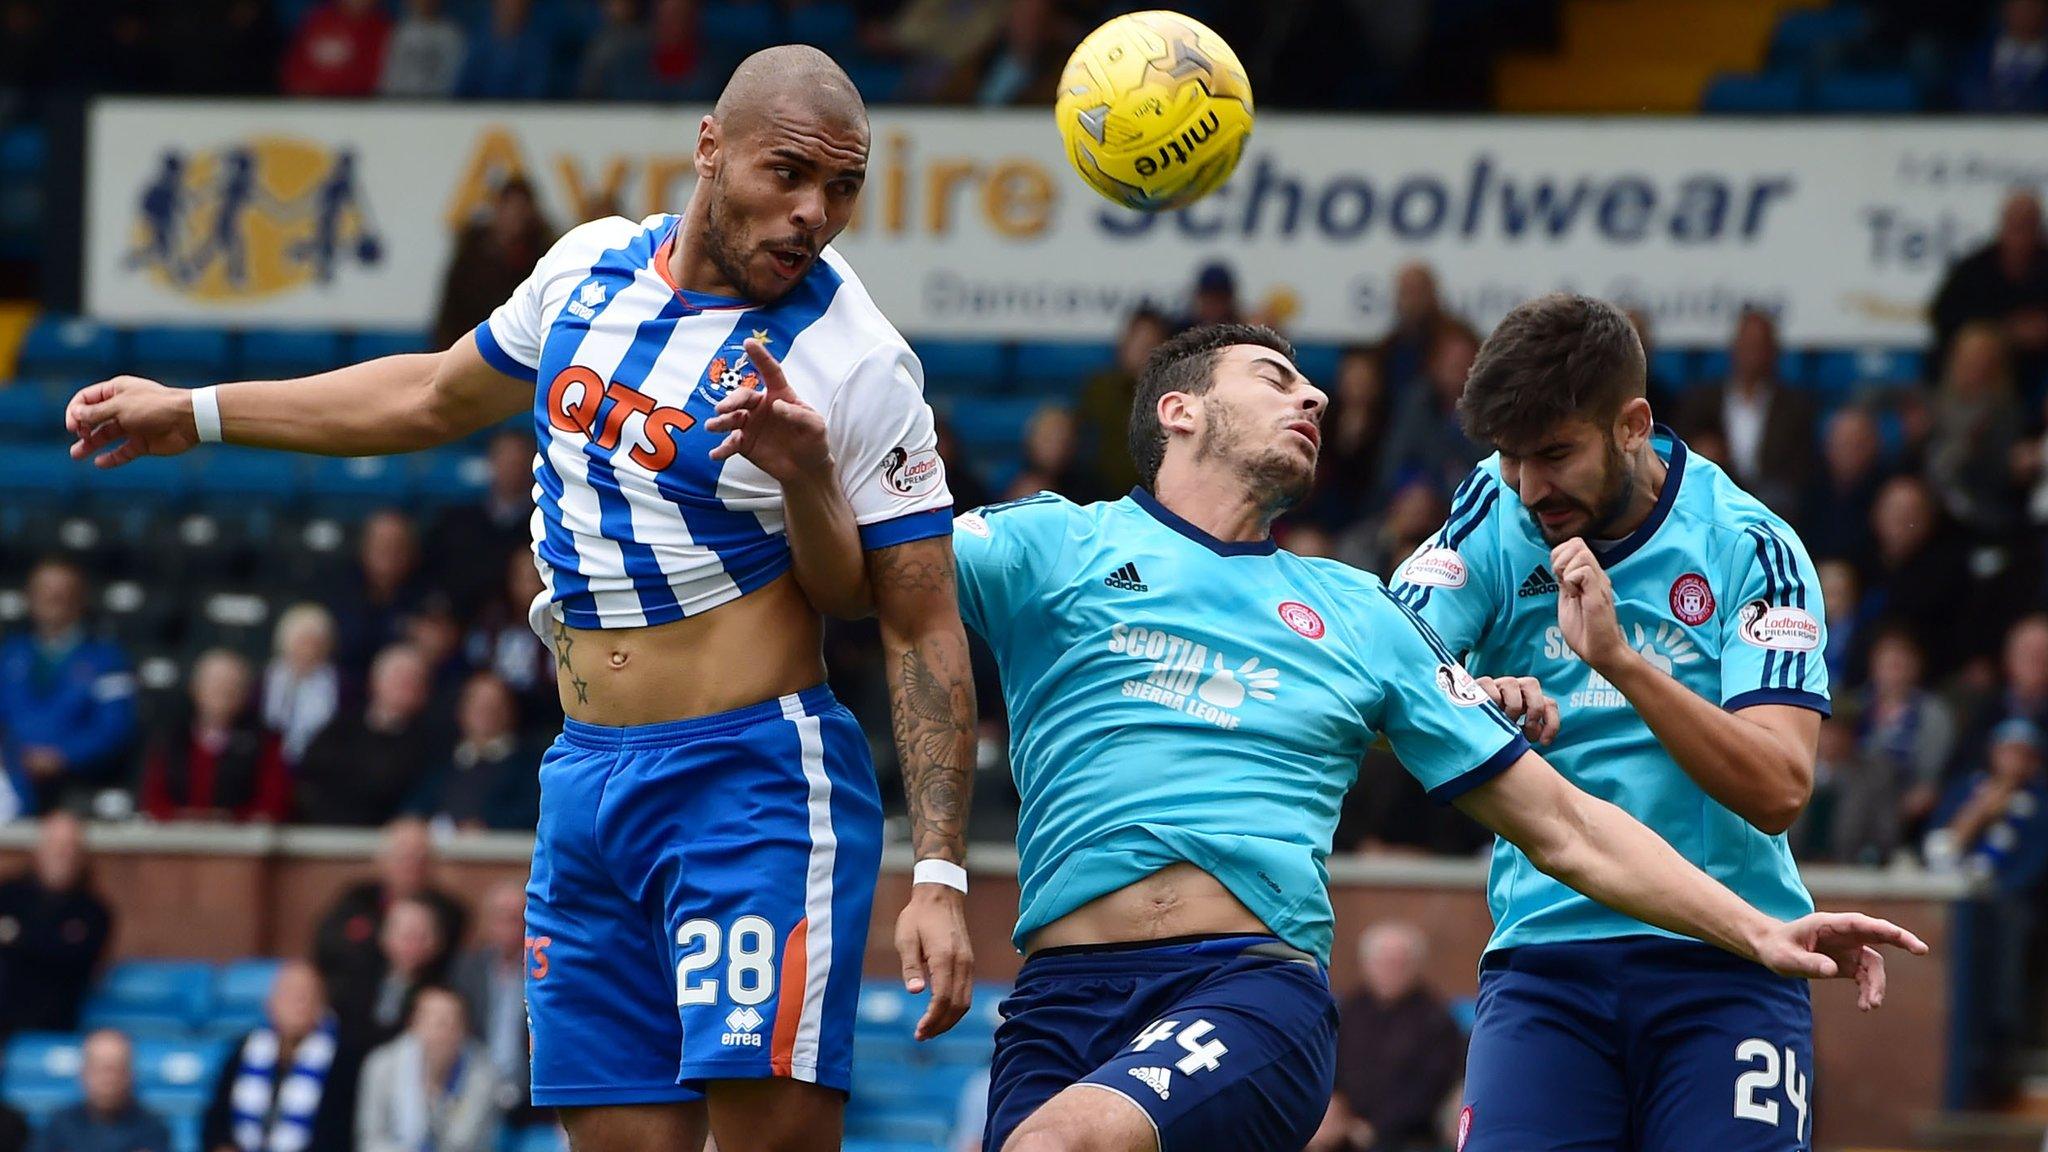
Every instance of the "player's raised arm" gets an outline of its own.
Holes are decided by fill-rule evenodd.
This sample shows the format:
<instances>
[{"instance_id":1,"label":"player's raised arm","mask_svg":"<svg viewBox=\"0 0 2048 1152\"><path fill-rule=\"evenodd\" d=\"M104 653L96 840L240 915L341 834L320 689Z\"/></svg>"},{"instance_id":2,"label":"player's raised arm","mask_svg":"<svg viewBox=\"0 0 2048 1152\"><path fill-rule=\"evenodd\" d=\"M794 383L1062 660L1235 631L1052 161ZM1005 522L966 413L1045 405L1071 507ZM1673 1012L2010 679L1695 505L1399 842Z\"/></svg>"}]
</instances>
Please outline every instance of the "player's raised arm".
<instances>
[{"instance_id":1,"label":"player's raised arm","mask_svg":"<svg viewBox=\"0 0 2048 1152\"><path fill-rule=\"evenodd\" d=\"M1663 840L1619 808L1575 788L1533 752L1526 752L1503 772L1457 798L1459 808L1523 850L1536 867L1582 893L1637 920L1708 942L1790 977L1855 979L1859 989L1859 1006L1867 1010L1882 1004L1885 986L1883 959L1874 946L1887 945L1924 955L1928 947L1909 931L1883 920L1854 913L1817 913L1789 922L1778 921L1752 907L1682 857Z\"/></svg>"},{"instance_id":2,"label":"player's raised arm","mask_svg":"<svg viewBox=\"0 0 2048 1152\"><path fill-rule=\"evenodd\" d=\"M532 406L531 386L504 375L485 360L472 333L443 352L390 356L299 379L238 382L194 390L174 388L140 377L120 376L88 386L76 394L66 408L66 427L76 438L71 455L106 469L143 456L169 456L210 441L333 456L362 456L409 452L453 441Z\"/></svg>"},{"instance_id":3,"label":"player's raised arm","mask_svg":"<svg viewBox=\"0 0 2048 1152\"><path fill-rule=\"evenodd\" d=\"M1824 621L1817 580L1803 551L1765 526L1746 533L1744 558L1739 609L1723 612L1723 701L1704 698L1652 663L1622 638L1610 577L1582 539L1569 540L1553 549L1552 566L1559 584L1559 627L1571 648L1626 697L1673 759L1709 796L1767 834L1785 833L1808 803L1813 789L1819 727L1827 708Z\"/></svg>"}]
</instances>

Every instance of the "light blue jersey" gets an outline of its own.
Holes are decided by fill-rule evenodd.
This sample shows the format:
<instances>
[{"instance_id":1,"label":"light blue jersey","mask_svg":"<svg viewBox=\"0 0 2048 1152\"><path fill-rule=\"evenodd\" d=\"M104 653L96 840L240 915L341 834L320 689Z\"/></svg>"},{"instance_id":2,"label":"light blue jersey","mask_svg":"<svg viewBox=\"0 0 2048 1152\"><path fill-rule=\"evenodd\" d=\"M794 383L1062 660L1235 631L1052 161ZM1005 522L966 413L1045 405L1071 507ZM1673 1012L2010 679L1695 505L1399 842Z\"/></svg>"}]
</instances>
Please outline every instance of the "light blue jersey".
<instances>
[{"instance_id":1,"label":"light blue jersey","mask_svg":"<svg viewBox=\"0 0 2048 1152\"><path fill-rule=\"evenodd\" d=\"M1761 910L1784 919L1813 911L1784 836L1767 835L1709 797L1674 761L1623 695L1576 656L1558 628L1558 584L1549 566L1550 547L1501 475L1498 455L1481 463L1458 490L1446 526L1396 570L1394 593L1426 619L1474 675L1535 675L1561 708L1561 733L1542 754L1578 787L1616 804L1658 833L1684 856ZM1653 445L1670 466L1659 499L1646 521L1630 537L1595 549L1613 585L1619 622L1627 642L1688 688L1732 711L1757 704L1790 704L1828 714L1825 613L1811 561L1791 529L1710 461L1689 454L1683 443L1660 426ZM1488 949L1660 932L1596 903L1537 870L1519 849L1497 840L1488 895L1496 927Z\"/></svg>"},{"instance_id":2,"label":"light blue jersey","mask_svg":"<svg viewBox=\"0 0 2048 1152\"><path fill-rule=\"evenodd\" d=\"M955 537L962 618L989 643L998 660L1012 728L1011 760L1022 801L1019 835L1021 898L1016 943L1089 901L1183 860L1211 873L1282 939L1327 961L1334 931L1325 861L1344 795L1376 733L1384 733L1419 780L1439 799L1453 798L1495 776L1528 749L1526 742L1429 631L1371 575L1330 561L1296 557L1267 542L1221 543L1137 490L1127 499L1081 507L1049 493L975 510L957 519Z\"/></svg>"}]
</instances>

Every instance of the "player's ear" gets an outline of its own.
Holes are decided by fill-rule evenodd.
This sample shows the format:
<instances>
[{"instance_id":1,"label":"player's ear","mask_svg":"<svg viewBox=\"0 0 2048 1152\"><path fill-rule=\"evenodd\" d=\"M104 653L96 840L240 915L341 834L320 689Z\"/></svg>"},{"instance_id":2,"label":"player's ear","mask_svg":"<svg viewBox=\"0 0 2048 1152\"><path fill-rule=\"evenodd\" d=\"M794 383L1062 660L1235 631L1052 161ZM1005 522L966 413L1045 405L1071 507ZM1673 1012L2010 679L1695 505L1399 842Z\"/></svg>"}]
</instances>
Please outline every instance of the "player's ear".
<instances>
[{"instance_id":1,"label":"player's ear","mask_svg":"<svg viewBox=\"0 0 2048 1152\"><path fill-rule=\"evenodd\" d=\"M1625 452L1633 453L1649 440L1654 430L1654 424L1651 407L1644 397L1634 397L1625 401L1617 414L1615 432L1615 437Z\"/></svg>"},{"instance_id":2,"label":"player's ear","mask_svg":"<svg viewBox=\"0 0 2048 1152\"><path fill-rule=\"evenodd\" d=\"M699 133L693 157L693 167L699 179L711 179L716 173L722 141L718 121L708 113L700 120Z\"/></svg>"},{"instance_id":3,"label":"player's ear","mask_svg":"<svg viewBox=\"0 0 2048 1152\"><path fill-rule=\"evenodd\" d=\"M1157 413L1162 428L1170 435L1176 432L1192 435L1199 429L1201 414L1201 399L1188 393L1175 391L1166 393L1160 398Z\"/></svg>"}]
</instances>

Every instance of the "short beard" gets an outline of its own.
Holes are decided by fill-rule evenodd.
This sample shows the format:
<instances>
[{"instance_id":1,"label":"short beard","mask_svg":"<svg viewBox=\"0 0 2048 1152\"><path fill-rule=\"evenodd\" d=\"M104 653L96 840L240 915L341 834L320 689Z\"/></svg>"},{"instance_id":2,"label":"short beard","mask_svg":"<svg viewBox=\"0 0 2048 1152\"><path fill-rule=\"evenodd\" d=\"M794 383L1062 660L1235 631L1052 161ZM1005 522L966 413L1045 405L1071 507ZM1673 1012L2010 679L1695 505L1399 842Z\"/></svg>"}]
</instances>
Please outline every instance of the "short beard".
<instances>
[{"instance_id":1,"label":"short beard","mask_svg":"<svg viewBox=\"0 0 2048 1152\"><path fill-rule=\"evenodd\" d=\"M1593 510L1593 522L1589 532L1597 539L1611 539L1613 526L1627 515L1637 496L1638 484L1635 468L1617 443L1609 441L1606 463L1611 477L1608 494Z\"/></svg>"},{"instance_id":2,"label":"short beard","mask_svg":"<svg viewBox=\"0 0 2048 1152\"><path fill-rule=\"evenodd\" d=\"M706 255L720 274L742 297L753 300L755 296L747 279L748 253L733 240L732 230L723 210L726 200L724 176L722 171L712 179L705 235Z\"/></svg>"},{"instance_id":3,"label":"short beard","mask_svg":"<svg viewBox=\"0 0 2048 1152\"><path fill-rule=\"evenodd\" d=\"M1208 406L1204 416L1204 426L1196 445L1196 461L1215 459L1225 462L1240 477L1253 504L1260 509L1268 523L1305 499L1313 484L1313 469L1305 470L1289 455L1279 450L1269 449L1251 458L1233 457L1227 448L1244 440L1241 423L1223 404Z\"/></svg>"}]
</instances>

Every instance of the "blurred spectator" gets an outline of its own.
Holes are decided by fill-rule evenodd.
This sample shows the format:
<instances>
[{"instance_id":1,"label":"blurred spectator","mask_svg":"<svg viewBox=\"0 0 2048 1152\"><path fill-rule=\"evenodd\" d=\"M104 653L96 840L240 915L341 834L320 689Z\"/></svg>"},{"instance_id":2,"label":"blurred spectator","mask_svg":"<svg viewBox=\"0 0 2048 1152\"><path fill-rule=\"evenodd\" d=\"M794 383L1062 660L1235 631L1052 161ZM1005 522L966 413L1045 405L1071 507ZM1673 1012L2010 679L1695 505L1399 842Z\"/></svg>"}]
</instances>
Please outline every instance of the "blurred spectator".
<instances>
[{"instance_id":1,"label":"blurred spectator","mask_svg":"<svg viewBox=\"0 0 2048 1152\"><path fill-rule=\"evenodd\" d=\"M448 505L429 524L423 574L427 582L459 604L478 606L502 587L507 554L523 554L531 567L530 521L533 514L536 456L534 438L530 432L506 429L493 434L486 454L489 476L487 490L475 501Z\"/></svg>"},{"instance_id":2,"label":"blurred spectator","mask_svg":"<svg viewBox=\"0 0 2048 1152\"><path fill-rule=\"evenodd\" d=\"M1758 309L1745 309L1739 318L1730 351L1730 376L1724 383L1692 390L1681 405L1679 431L1688 438L1708 428L1719 432L1727 444L1726 458L1720 458L1743 488L1782 515L1793 516L1811 470L1815 437L1815 414L1812 400L1802 391L1786 386L1778 377L1779 346L1774 319Z\"/></svg>"},{"instance_id":3,"label":"blurred spectator","mask_svg":"<svg viewBox=\"0 0 2048 1152\"><path fill-rule=\"evenodd\" d=\"M445 13L441 0L407 0L404 12L389 39L379 85L381 96L403 98L446 98L452 96L463 73L468 46L462 27Z\"/></svg>"},{"instance_id":4,"label":"blurred spectator","mask_svg":"<svg viewBox=\"0 0 2048 1152\"><path fill-rule=\"evenodd\" d=\"M2014 1088L2012 1061L2027 1032L2029 996L2028 957L2043 877L2048 874L2048 792L2042 781L2043 732L2029 720L2007 720L1992 732L1985 764L1949 789L1926 840L1925 854L1931 867L1960 871L1987 883L1983 894L1956 904L1951 929L1952 1000L1950 1021L1957 1032L1955 1051L1970 1055L1950 1068L1950 1106L1997 1106L2006 1102Z\"/></svg>"},{"instance_id":5,"label":"blurred spectator","mask_svg":"<svg viewBox=\"0 0 2048 1152\"><path fill-rule=\"evenodd\" d=\"M278 737L263 727L256 712L253 673L246 658L228 649L211 649L196 661L190 674L190 715L154 740L143 773L139 808L153 820L209 819L284 821L289 811L290 787Z\"/></svg>"},{"instance_id":6,"label":"blurred spectator","mask_svg":"<svg viewBox=\"0 0 2048 1152\"><path fill-rule=\"evenodd\" d=\"M493 100L526 100L543 98L548 94L552 65L550 46L546 33L533 20L532 0L491 0L489 21L471 39L463 63L456 91L463 98Z\"/></svg>"},{"instance_id":7,"label":"blurred spectator","mask_svg":"<svg viewBox=\"0 0 2048 1152\"><path fill-rule=\"evenodd\" d=\"M1140 305L1126 319L1116 347L1115 363L1092 375L1081 388L1076 407L1084 453L1109 493L1120 495L1135 487L1138 481L1127 443L1129 421L1138 377L1153 351L1172 334L1167 316L1148 305ZM955 501L962 508L976 505Z\"/></svg>"},{"instance_id":8,"label":"blurred spectator","mask_svg":"<svg viewBox=\"0 0 2048 1152\"><path fill-rule=\"evenodd\" d=\"M503 571L503 590L482 608L465 644L469 666L494 673L515 693L523 731L530 736L558 728L561 710L555 676L556 658L528 624L529 609L544 588L531 554L523 550L507 556Z\"/></svg>"},{"instance_id":9,"label":"blurred spectator","mask_svg":"<svg viewBox=\"0 0 2048 1152\"><path fill-rule=\"evenodd\" d=\"M1860 561L1868 556L1871 541L1870 512L1885 475L1881 457L1881 434L1877 418L1865 407L1853 405L1842 408L1826 421L1821 448L1821 465L1805 492L1799 519L1802 540L1814 560L1842 558Z\"/></svg>"},{"instance_id":10,"label":"blurred spectator","mask_svg":"<svg viewBox=\"0 0 2048 1152\"><path fill-rule=\"evenodd\" d=\"M1442 320L1433 336L1422 385L1398 393L1380 467L1375 499L1381 499L1418 477L1447 490L1453 489L1485 454L1465 436L1456 409L1480 342L1472 328L1456 320Z\"/></svg>"},{"instance_id":11,"label":"blurred spectator","mask_svg":"<svg viewBox=\"0 0 2048 1152\"><path fill-rule=\"evenodd\" d=\"M404 639L406 622L416 610L425 588L419 575L420 549L413 520L398 509L383 509L368 516L362 524L357 549L357 567L351 578L328 602L339 640L337 662L350 687L358 687L371 659L385 648Z\"/></svg>"},{"instance_id":12,"label":"blurred spectator","mask_svg":"<svg viewBox=\"0 0 2048 1152\"><path fill-rule=\"evenodd\" d=\"M1817 565L1817 574L1827 615L1827 645L1823 653L1831 684L1845 686L1861 683L1867 637L1859 577L1852 561L1837 558L1821 560Z\"/></svg>"},{"instance_id":13,"label":"blurred spectator","mask_svg":"<svg viewBox=\"0 0 2048 1152\"><path fill-rule=\"evenodd\" d=\"M451 347L479 325L523 283L555 238L550 224L541 216L532 186L522 175L505 178L496 191L487 220L467 226L457 241L443 281L433 333L435 347Z\"/></svg>"},{"instance_id":14,"label":"blurred spectator","mask_svg":"<svg viewBox=\"0 0 2048 1152\"><path fill-rule=\"evenodd\" d=\"M1343 1002L1340 1012L1335 1094L1323 1124L1309 1147L1316 1152L1405 1152L1437 1148L1435 1117L1463 1073L1466 1043L1460 1027L1440 999L1423 984L1428 944L1420 929L1404 922L1378 923L1361 935L1360 954L1363 987Z\"/></svg>"},{"instance_id":15,"label":"blurred spectator","mask_svg":"<svg viewBox=\"0 0 2048 1152\"><path fill-rule=\"evenodd\" d=\"M391 26L378 0L326 0L307 11L293 35L281 68L281 90L287 95L314 97L351 97L372 95L383 71L383 61Z\"/></svg>"},{"instance_id":16,"label":"blurred spectator","mask_svg":"<svg viewBox=\"0 0 2048 1152\"><path fill-rule=\"evenodd\" d=\"M1390 578L1394 569L1417 549L1445 522L1450 510L1441 490L1425 478L1417 477L1397 490L1387 502L1384 514L1359 526L1344 539L1338 558L1368 571Z\"/></svg>"},{"instance_id":17,"label":"blurred spectator","mask_svg":"<svg viewBox=\"0 0 2048 1152\"><path fill-rule=\"evenodd\" d=\"M444 976L453 942L444 937L434 908L421 899L407 898L394 901L387 910L377 936L378 965L374 973L329 980L341 1029L354 1041L371 1048L390 1040L402 1030L421 991L438 983Z\"/></svg>"},{"instance_id":18,"label":"blurred spectator","mask_svg":"<svg viewBox=\"0 0 2048 1152\"><path fill-rule=\"evenodd\" d=\"M1060 404L1046 404L1034 413L1025 429L1019 469L1005 489L1004 499L1012 499L1042 491L1057 492L1078 503L1091 503L1103 495L1101 483L1089 473L1079 454L1076 418L1071 410Z\"/></svg>"},{"instance_id":19,"label":"blurred spectator","mask_svg":"<svg viewBox=\"0 0 2048 1152\"><path fill-rule=\"evenodd\" d=\"M456 711L460 737L447 764L422 785L420 809L431 821L447 822L464 831L501 830L531 832L536 825L539 811L538 769L541 751L522 740L516 703L508 685L490 672L473 675L462 690Z\"/></svg>"},{"instance_id":20,"label":"blurred spectator","mask_svg":"<svg viewBox=\"0 0 2048 1152\"><path fill-rule=\"evenodd\" d=\"M521 883L504 880L490 887L480 903L477 942L457 957L450 972L450 984L464 1002L470 1031L481 1043L499 1078L501 1110L523 1120L530 1077L530 1059L524 987L528 965L525 930L525 896Z\"/></svg>"},{"instance_id":21,"label":"blurred spectator","mask_svg":"<svg viewBox=\"0 0 2048 1152\"><path fill-rule=\"evenodd\" d=\"M910 100L930 100L945 93L994 45L1004 30L1010 5L1006 0L908 0L885 27L877 26L866 36L870 49L911 58L913 67L900 96Z\"/></svg>"},{"instance_id":22,"label":"blurred spectator","mask_svg":"<svg viewBox=\"0 0 2048 1152\"><path fill-rule=\"evenodd\" d=\"M687 100L699 94L700 70L704 62L696 0L654 0L648 56L648 74L652 99Z\"/></svg>"},{"instance_id":23,"label":"blurred spectator","mask_svg":"<svg viewBox=\"0 0 2048 1152\"><path fill-rule=\"evenodd\" d=\"M1894 798L1891 804L1910 834L1918 832L1940 796L1942 777L1956 740L1956 721L1949 705L1925 686L1925 661L1918 641L1904 628L1888 628L1879 632L1869 648L1870 681L1862 700L1859 750L1871 777L1881 777Z\"/></svg>"},{"instance_id":24,"label":"blurred spectator","mask_svg":"<svg viewBox=\"0 0 2048 1152\"><path fill-rule=\"evenodd\" d=\"M1935 339L1932 363L1945 363L1950 345L1965 324L1984 319L2001 325L2014 358L2014 370L2022 395L2031 401L2039 396L2044 369L2048 369L2048 242L2043 239L2041 199L2032 190L2016 190L2002 203L1996 234L1990 241L1961 258L1946 274L1931 305Z\"/></svg>"},{"instance_id":25,"label":"blurred spectator","mask_svg":"<svg viewBox=\"0 0 2048 1152\"><path fill-rule=\"evenodd\" d=\"M358 1152L495 1152L501 1128L497 1076L489 1059L468 1037L463 1000L446 988L430 987L420 989L404 1033L371 1053L364 1064L357 1110L356 1135Z\"/></svg>"},{"instance_id":26,"label":"blurred spectator","mask_svg":"<svg viewBox=\"0 0 2048 1152\"><path fill-rule=\"evenodd\" d=\"M1327 384L1331 400L1321 422L1322 437L1314 490L1297 518L1311 521L1332 532L1341 532L1359 522L1375 508L1374 494L1385 452L1390 403L1380 359L1368 346L1352 345L1339 354L1335 380Z\"/></svg>"},{"instance_id":27,"label":"blurred spectator","mask_svg":"<svg viewBox=\"0 0 2048 1152\"><path fill-rule=\"evenodd\" d=\"M419 653L407 645L393 645L378 656L370 672L366 702L361 708L340 714L314 739L297 769L294 793L295 819L301 823L364 827L385 823L397 815L432 763L446 752L435 738L435 720L425 714L430 698L429 670Z\"/></svg>"},{"instance_id":28,"label":"blurred spectator","mask_svg":"<svg viewBox=\"0 0 2048 1152\"><path fill-rule=\"evenodd\" d=\"M993 502L993 496L974 467L950 422L943 413L934 412L935 448L945 466L947 482L957 509L973 509Z\"/></svg>"},{"instance_id":29,"label":"blurred spectator","mask_svg":"<svg viewBox=\"0 0 2048 1152\"><path fill-rule=\"evenodd\" d=\"M434 911L440 939L449 944L432 962L435 966L446 962L449 949L462 939L468 918L463 904L433 883L434 856L427 824L415 818L402 818L387 825L376 861L379 877L354 884L340 895L318 923L314 943L314 960L337 1002L343 999L340 986L374 983L385 964L379 943L387 912L400 901L419 901Z\"/></svg>"},{"instance_id":30,"label":"blurred spectator","mask_svg":"<svg viewBox=\"0 0 2048 1152\"><path fill-rule=\"evenodd\" d=\"M263 688L263 716L265 724L280 735L283 756L288 764L296 765L312 741L336 714L340 699L340 677L334 661L335 633L333 617L319 604L299 602L280 614L274 630L272 658L266 669Z\"/></svg>"},{"instance_id":31,"label":"blurred spectator","mask_svg":"<svg viewBox=\"0 0 2048 1152\"><path fill-rule=\"evenodd\" d=\"M1898 791L1889 766L1864 757L1858 746L1859 719L1852 696L1839 696L1835 713L1819 729L1812 797L1788 834L1793 853L1798 860L1826 860L1873 865L1884 864L1898 845Z\"/></svg>"},{"instance_id":32,"label":"blurred spectator","mask_svg":"<svg viewBox=\"0 0 2048 1152\"><path fill-rule=\"evenodd\" d=\"M1964 325L1949 346L1948 356L1933 407L1933 427L1926 453L1926 471L1951 518L1979 532L1998 532L2010 526L2016 515L2015 450L2021 446L2021 408L2015 395L2005 343L1996 324L1982 321Z\"/></svg>"},{"instance_id":33,"label":"blurred spectator","mask_svg":"<svg viewBox=\"0 0 2048 1152\"><path fill-rule=\"evenodd\" d=\"M1242 310L1238 300L1235 274L1228 264L1220 261L1212 261L1199 269L1192 292L1190 314L1180 323L1182 328L1197 326L1240 322Z\"/></svg>"},{"instance_id":34,"label":"blurred spectator","mask_svg":"<svg viewBox=\"0 0 2048 1152\"><path fill-rule=\"evenodd\" d=\"M578 97L588 100L628 101L650 99L653 84L650 35L642 17L640 0L602 0L602 22L585 47L576 92Z\"/></svg>"},{"instance_id":35,"label":"blurred spectator","mask_svg":"<svg viewBox=\"0 0 2048 1152\"><path fill-rule=\"evenodd\" d=\"M1050 0L1012 0L1002 37L980 69L980 83L974 99L984 106L1018 105L1045 106L1053 103L1057 81L1071 46L1079 39L1080 31L1066 26Z\"/></svg>"},{"instance_id":36,"label":"blurred spectator","mask_svg":"<svg viewBox=\"0 0 2048 1152\"><path fill-rule=\"evenodd\" d=\"M1282 546L1297 556L1313 558L1335 558L1337 545L1334 537L1319 525L1309 523L1294 526L1285 530L1281 537Z\"/></svg>"},{"instance_id":37,"label":"blurred spectator","mask_svg":"<svg viewBox=\"0 0 2048 1152\"><path fill-rule=\"evenodd\" d=\"M30 868L0 883L0 1036L23 1031L71 1031L77 1027L80 1009L109 942L112 914L92 885L82 823L69 813L55 813L41 819Z\"/></svg>"},{"instance_id":38,"label":"blurred spectator","mask_svg":"<svg viewBox=\"0 0 2048 1152\"><path fill-rule=\"evenodd\" d=\"M1427 264L1418 261L1405 264L1397 269L1393 282L1393 326L1375 348L1382 383L1391 395L1398 398L1410 391L1410 386L1428 371L1438 336L1444 332L1446 322L1452 320L1442 309L1436 275Z\"/></svg>"},{"instance_id":39,"label":"blurred spectator","mask_svg":"<svg viewBox=\"0 0 2048 1152\"><path fill-rule=\"evenodd\" d=\"M1492 834L1455 808L1434 802L1390 751L1374 748L1362 760L1356 781L1344 801L1333 843L1338 850L1417 855L1470 856L1493 843Z\"/></svg>"},{"instance_id":40,"label":"blurred spectator","mask_svg":"<svg viewBox=\"0 0 2048 1152\"><path fill-rule=\"evenodd\" d=\"M449 595L437 589L423 597L417 608L405 621L405 644L418 654L428 670L428 702L424 715L427 736L437 749L446 749L454 743L455 710L462 689L470 674L464 649L464 631Z\"/></svg>"},{"instance_id":41,"label":"blurred spectator","mask_svg":"<svg viewBox=\"0 0 2048 1152\"><path fill-rule=\"evenodd\" d=\"M2000 685L1985 698L1974 702L1947 771L1951 778L1968 771L1985 759L1991 732L2007 720L2025 719L2048 732L2048 615L2035 614L2021 618L2009 627L2001 646Z\"/></svg>"},{"instance_id":42,"label":"blurred spectator","mask_svg":"<svg viewBox=\"0 0 2048 1152\"><path fill-rule=\"evenodd\" d=\"M1964 656L1955 642L1959 598L1969 583L1962 550L1947 540L1933 494L1921 477L1906 475L1893 477L1881 487L1871 513L1873 548L1865 580L1864 609L1870 619L1889 619L1907 627L1926 653L1929 674L1938 679L1954 669Z\"/></svg>"},{"instance_id":43,"label":"blurred spectator","mask_svg":"<svg viewBox=\"0 0 2048 1152\"><path fill-rule=\"evenodd\" d=\"M2040 113L2048 110L2048 3L2043 0L2003 0L1998 32L1965 66L1957 88L1957 101L1962 111L1977 113Z\"/></svg>"},{"instance_id":44,"label":"blurred spectator","mask_svg":"<svg viewBox=\"0 0 2048 1152\"><path fill-rule=\"evenodd\" d=\"M135 686L128 658L115 643L89 638L85 624L90 592L84 571L68 560L44 560L29 574L26 594L30 630L0 642L0 760L8 778L0 784L0 819L88 802L91 791L131 772L130 756L136 731Z\"/></svg>"},{"instance_id":45,"label":"blurred spectator","mask_svg":"<svg viewBox=\"0 0 2048 1152\"><path fill-rule=\"evenodd\" d=\"M84 1100L53 1113L29 1143L31 1152L171 1152L172 1139L165 1121L141 1106L134 1096L133 1046L126 1035L113 1029L100 1029L85 1038L79 1075Z\"/></svg>"},{"instance_id":46,"label":"blurred spectator","mask_svg":"<svg viewBox=\"0 0 2048 1152\"><path fill-rule=\"evenodd\" d=\"M293 960L281 966L265 1000L265 1023L240 1038L220 1075L202 1121L200 1147L208 1152L277 1152L289 1148L304 1152L354 1152L353 1129L356 1086L362 1055L346 1046L317 971L309 963Z\"/></svg>"}]
</instances>

